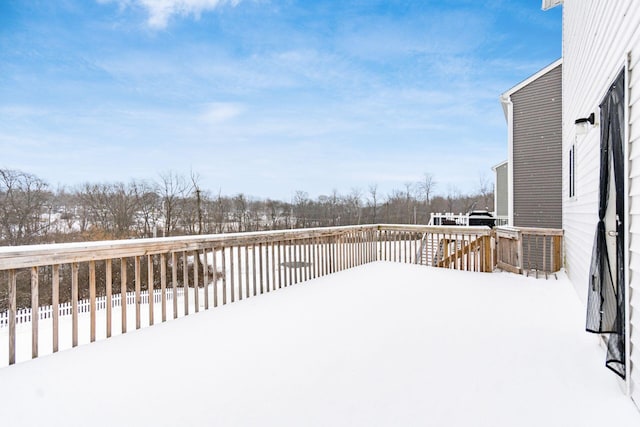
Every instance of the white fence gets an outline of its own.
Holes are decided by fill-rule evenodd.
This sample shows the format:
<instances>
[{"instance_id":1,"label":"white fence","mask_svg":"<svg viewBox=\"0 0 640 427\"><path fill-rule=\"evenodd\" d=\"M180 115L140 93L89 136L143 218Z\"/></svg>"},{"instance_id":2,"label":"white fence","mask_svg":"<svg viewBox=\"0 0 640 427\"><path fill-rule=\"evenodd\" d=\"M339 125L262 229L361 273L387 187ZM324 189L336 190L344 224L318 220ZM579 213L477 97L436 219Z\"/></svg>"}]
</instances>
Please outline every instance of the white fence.
<instances>
[{"instance_id":1,"label":"white fence","mask_svg":"<svg viewBox=\"0 0 640 427\"><path fill-rule=\"evenodd\" d=\"M30 323L32 319L32 308L24 308L16 311L16 324ZM38 307L38 319L42 320L52 318L53 312L52 305ZM68 316L72 315L72 303L68 302L59 304L59 316ZM78 300L78 313L90 313L90 299ZM106 296L96 297L96 311L106 310L107 306L107 300ZM9 322L9 311L4 311L0 313L0 328L8 327ZM153 301L157 304L161 303L162 297L162 289L154 289L153 296ZM113 294L111 307L119 307L122 305L121 300L121 294ZM126 292L126 304L131 305L135 304L135 291ZM141 305L149 305L149 295L148 291L140 291ZM169 287L166 291L166 297L168 301L173 299L173 289ZM181 287L177 289L177 297L181 299L184 295L184 288Z\"/></svg>"}]
</instances>

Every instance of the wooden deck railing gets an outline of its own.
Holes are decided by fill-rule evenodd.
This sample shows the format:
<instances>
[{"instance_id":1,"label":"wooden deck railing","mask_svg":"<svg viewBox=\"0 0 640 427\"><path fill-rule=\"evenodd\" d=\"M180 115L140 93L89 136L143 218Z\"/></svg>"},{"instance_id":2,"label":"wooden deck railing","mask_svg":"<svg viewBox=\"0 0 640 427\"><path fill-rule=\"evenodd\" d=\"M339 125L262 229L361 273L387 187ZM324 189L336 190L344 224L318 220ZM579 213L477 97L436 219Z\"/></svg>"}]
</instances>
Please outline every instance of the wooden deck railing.
<instances>
[{"instance_id":1,"label":"wooden deck railing","mask_svg":"<svg viewBox=\"0 0 640 427\"><path fill-rule=\"evenodd\" d=\"M445 268L481 272L489 272L493 270L493 264L491 246L491 229L487 227L471 226L425 226L403 225L380 226L381 240L398 239L409 247L405 247L406 259L399 259L393 254L382 253L381 259L400 261Z\"/></svg>"},{"instance_id":2,"label":"wooden deck railing","mask_svg":"<svg viewBox=\"0 0 640 427\"><path fill-rule=\"evenodd\" d=\"M6 310L5 323L0 328L8 330L8 364L16 363L17 319L27 318L17 309L29 308L31 357L36 359L41 353L56 352L62 347L75 347L81 342L90 342L113 335L244 299L376 260L424 264L425 254L430 252L435 266L476 271L491 271L491 231L485 227L439 227L396 225L368 225L343 227L149 239L9 247L0 247L0 284L8 285L8 300L0 302L0 312ZM119 298L132 292L135 298ZM46 328L46 334L39 326L39 319ZM67 344L60 346L63 334ZM148 295L156 295L150 303ZM65 328L60 328L63 317Z\"/></svg>"},{"instance_id":3,"label":"wooden deck railing","mask_svg":"<svg viewBox=\"0 0 640 427\"><path fill-rule=\"evenodd\" d=\"M536 274L541 273L545 275L559 271L563 265L562 253L563 239L563 231L558 229L531 228L519 227L501 227L495 229L496 237L496 264L498 268L519 274L528 273Z\"/></svg>"}]
</instances>

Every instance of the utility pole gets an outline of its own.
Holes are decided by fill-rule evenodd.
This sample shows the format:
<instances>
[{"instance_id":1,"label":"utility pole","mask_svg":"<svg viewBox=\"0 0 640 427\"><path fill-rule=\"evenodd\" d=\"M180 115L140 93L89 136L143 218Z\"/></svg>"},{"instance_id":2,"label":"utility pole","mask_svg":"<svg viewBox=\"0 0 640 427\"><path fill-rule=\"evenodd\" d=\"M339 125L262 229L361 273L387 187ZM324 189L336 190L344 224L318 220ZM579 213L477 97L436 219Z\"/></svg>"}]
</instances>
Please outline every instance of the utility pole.
<instances>
[{"instance_id":1,"label":"utility pole","mask_svg":"<svg viewBox=\"0 0 640 427\"><path fill-rule=\"evenodd\" d=\"M202 220L201 199L201 192L199 188L196 188L197 209L198 211L198 234L202 234Z\"/></svg>"}]
</instances>

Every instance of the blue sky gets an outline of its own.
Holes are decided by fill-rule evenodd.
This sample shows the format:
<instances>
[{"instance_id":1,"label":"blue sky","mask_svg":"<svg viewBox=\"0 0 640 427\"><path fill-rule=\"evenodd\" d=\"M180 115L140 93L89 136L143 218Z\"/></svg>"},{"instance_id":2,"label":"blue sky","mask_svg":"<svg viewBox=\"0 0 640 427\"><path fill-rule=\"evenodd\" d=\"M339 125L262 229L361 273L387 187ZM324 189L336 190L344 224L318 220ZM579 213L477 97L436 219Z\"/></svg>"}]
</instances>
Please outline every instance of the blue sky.
<instances>
[{"instance_id":1,"label":"blue sky","mask_svg":"<svg viewBox=\"0 0 640 427\"><path fill-rule=\"evenodd\" d=\"M162 172L199 173L203 187L215 192L287 199L298 189L314 197L336 190L342 193L376 184L383 195L433 173L439 193L475 191L481 175L492 178L491 166L507 158L507 127L498 99L499 95L561 56L561 7L543 13L540 0L402 0L307 1L293 0L64 0L53 1L0 1L0 167L32 172L55 186L155 178Z\"/></svg>"}]
</instances>

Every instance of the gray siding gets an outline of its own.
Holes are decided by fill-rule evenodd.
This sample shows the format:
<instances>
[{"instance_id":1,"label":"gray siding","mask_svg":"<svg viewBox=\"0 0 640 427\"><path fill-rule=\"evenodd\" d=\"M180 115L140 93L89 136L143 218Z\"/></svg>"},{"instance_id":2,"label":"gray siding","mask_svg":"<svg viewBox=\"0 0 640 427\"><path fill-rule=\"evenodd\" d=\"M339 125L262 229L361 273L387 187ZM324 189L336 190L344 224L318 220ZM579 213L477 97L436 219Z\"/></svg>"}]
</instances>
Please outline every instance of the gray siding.
<instances>
[{"instance_id":1,"label":"gray siding","mask_svg":"<svg viewBox=\"0 0 640 427\"><path fill-rule=\"evenodd\" d=\"M504 163L502 166L496 167L495 171L496 175L496 186L495 190L496 194L496 204L495 209L496 215L503 216L508 216L508 164Z\"/></svg>"},{"instance_id":2,"label":"gray siding","mask_svg":"<svg viewBox=\"0 0 640 427\"><path fill-rule=\"evenodd\" d=\"M561 100L562 90L562 64L558 66L511 95L513 106L513 225L526 227L562 228L562 104Z\"/></svg>"}]
</instances>

